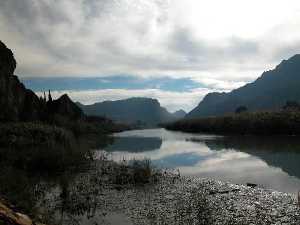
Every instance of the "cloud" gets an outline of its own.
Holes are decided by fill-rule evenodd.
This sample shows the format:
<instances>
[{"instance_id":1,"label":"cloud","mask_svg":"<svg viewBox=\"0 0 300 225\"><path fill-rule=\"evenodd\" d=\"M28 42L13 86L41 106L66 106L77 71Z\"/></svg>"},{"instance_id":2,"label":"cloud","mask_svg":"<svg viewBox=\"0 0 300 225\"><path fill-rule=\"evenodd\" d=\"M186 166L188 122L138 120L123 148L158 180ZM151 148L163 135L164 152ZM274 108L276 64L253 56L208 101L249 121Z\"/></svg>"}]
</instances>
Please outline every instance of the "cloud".
<instances>
[{"instance_id":1,"label":"cloud","mask_svg":"<svg viewBox=\"0 0 300 225\"><path fill-rule=\"evenodd\" d=\"M300 51L300 32L298 28L300 24L300 3L296 0L285 1L259 0L244 1L232 0L221 1L217 0L204 1L184 0L60 0L56 1L48 0L10 0L0 2L0 37L15 53L18 64L16 73L22 78L35 77L77 77L81 78L92 77L106 78L124 74L133 76L139 79L156 79L164 77L175 79L189 79L199 83L199 87L205 87L211 90L224 90L228 91L256 79L263 71L271 69L283 59L287 58ZM161 89L160 84L150 88Z\"/></svg>"},{"instance_id":2,"label":"cloud","mask_svg":"<svg viewBox=\"0 0 300 225\"><path fill-rule=\"evenodd\" d=\"M0 2L0 36L9 46L15 50L19 64L17 72L22 76L105 76L123 73L139 76L167 75L172 76L193 76L189 74L228 74L229 70L234 78L243 79L243 72L263 71L268 66L279 63L269 55L279 48L284 49L291 49L291 44L288 38L298 33L299 17L298 11L300 4L293 0L288 4L284 1L247 1L242 4L234 0L229 0L223 3L214 0L197 2L193 1L129 0L114 1L110 0L61 0L57 1L45 0L12 0ZM278 32L284 30L280 40L273 41L272 36L276 28ZM268 50L263 45L267 42L272 51ZM260 75L253 73L252 79ZM229 79L223 75L222 80ZM291 16L295 19L292 25ZM268 8L272 3L272 11ZM300 49L297 45L295 51Z\"/></svg>"},{"instance_id":3,"label":"cloud","mask_svg":"<svg viewBox=\"0 0 300 225\"><path fill-rule=\"evenodd\" d=\"M96 102L100 102L108 100L117 100L129 98L134 96L137 97L146 97L158 99L162 106L167 108L169 111L173 112L180 109L184 109L188 112L196 105L199 103L199 99L202 99L205 95L211 91L211 89L203 88L197 88L199 89L194 89L188 92L177 92L165 91L157 89L132 90L124 89L116 89L94 90L68 90L52 91L51 93L53 98L57 98L66 93L70 96L73 101L78 101L84 104L92 104ZM43 96L43 92L36 92L38 96Z\"/></svg>"}]
</instances>

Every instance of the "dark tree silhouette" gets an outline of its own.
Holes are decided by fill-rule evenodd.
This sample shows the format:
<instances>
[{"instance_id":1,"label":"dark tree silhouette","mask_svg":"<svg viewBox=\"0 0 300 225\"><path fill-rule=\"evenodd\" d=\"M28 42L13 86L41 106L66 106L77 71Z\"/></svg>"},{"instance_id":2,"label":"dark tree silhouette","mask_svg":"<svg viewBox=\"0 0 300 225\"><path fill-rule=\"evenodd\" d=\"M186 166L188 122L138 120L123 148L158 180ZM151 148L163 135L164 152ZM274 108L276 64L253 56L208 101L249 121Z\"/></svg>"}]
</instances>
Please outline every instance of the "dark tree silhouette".
<instances>
[{"instance_id":1,"label":"dark tree silhouette","mask_svg":"<svg viewBox=\"0 0 300 225\"><path fill-rule=\"evenodd\" d=\"M246 106L239 106L235 111L236 114L240 114L241 113L249 111L248 110Z\"/></svg>"},{"instance_id":2,"label":"dark tree silhouette","mask_svg":"<svg viewBox=\"0 0 300 225\"><path fill-rule=\"evenodd\" d=\"M49 89L48 97L48 101L51 102L52 102L52 98L50 90Z\"/></svg>"}]
</instances>

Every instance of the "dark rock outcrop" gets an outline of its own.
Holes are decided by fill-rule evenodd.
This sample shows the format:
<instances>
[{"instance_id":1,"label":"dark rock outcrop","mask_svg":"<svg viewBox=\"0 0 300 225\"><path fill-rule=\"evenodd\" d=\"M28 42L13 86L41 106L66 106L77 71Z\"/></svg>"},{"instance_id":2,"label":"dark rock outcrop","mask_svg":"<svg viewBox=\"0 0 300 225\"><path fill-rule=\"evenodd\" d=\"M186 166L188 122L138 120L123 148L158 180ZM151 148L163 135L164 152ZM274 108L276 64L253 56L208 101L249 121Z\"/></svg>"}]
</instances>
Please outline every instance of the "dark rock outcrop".
<instances>
[{"instance_id":1,"label":"dark rock outcrop","mask_svg":"<svg viewBox=\"0 0 300 225\"><path fill-rule=\"evenodd\" d=\"M1 108L0 113L0 121L28 121L37 120L41 119L44 109L43 104L37 96L30 90L26 89L24 85L20 82L17 76L13 75L14 71L16 67L16 61L13 54L11 50L9 49L0 41L0 104Z\"/></svg>"},{"instance_id":2,"label":"dark rock outcrop","mask_svg":"<svg viewBox=\"0 0 300 225\"><path fill-rule=\"evenodd\" d=\"M54 115L58 115L69 120L77 120L83 118L84 115L81 109L66 95L61 96L59 99L46 102L46 99L41 99L32 91L25 88L25 87L14 74L16 66L16 61L14 57L13 52L9 49L0 40L0 121L4 122L8 122L12 121L16 122L21 121L49 121Z\"/></svg>"}]
</instances>

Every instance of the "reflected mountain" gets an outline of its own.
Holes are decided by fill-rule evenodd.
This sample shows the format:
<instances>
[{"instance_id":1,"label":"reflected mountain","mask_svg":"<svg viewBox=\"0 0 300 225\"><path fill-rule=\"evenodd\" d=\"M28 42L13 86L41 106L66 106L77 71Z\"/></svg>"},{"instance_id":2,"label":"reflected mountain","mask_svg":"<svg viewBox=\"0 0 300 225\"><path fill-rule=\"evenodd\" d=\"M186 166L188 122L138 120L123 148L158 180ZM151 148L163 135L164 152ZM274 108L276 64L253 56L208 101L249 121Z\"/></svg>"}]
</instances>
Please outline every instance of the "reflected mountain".
<instances>
[{"instance_id":1,"label":"reflected mountain","mask_svg":"<svg viewBox=\"0 0 300 225\"><path fill-rule=\"evenodd\" d=\"M150 151L155 150L160 148L162 144L162 140L161 138L153 137L116 137L113 143L105 148L106 151L111 152L119 151L132 152L139 152Z\"/></svg>"},{"instance_id":2,"label":"reflected mountain","mask_svg":"<svg viewBox=\"0 0 300 225\"><path fill-rule=\"evenodd\" d=\"M296 176L294 177L300 178L299 162L300 162L300 142L299 137L292 136L282 137L254 137L249 136L245 137L226 137L219 139L211 140L207 140L203 142L212 150L220 151L226 149L232 149L237 151L244 152L261 159L271 166L280 168L291 176Z\"/></svg>"}]
</instances>

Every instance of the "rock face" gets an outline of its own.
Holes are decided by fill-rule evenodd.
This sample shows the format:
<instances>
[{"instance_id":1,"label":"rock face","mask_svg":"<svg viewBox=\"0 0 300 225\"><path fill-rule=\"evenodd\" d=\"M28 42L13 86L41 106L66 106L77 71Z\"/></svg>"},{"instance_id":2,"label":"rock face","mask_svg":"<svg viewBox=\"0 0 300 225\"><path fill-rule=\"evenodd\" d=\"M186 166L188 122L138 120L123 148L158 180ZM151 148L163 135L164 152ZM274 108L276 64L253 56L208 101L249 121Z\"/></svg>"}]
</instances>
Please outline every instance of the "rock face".
<instances>
[{"instance_id":1,"label":"rock face","mask_svg":"<svg viewBox=\"0 0 300 225\"><path fill-rule=\"evenodd\" d=\"M26 215L19 212L17 212L7 206L0 201L0 222L1 220L4 224L23 225L31 225L35 224L38 225L42 225L44 224L34 222Z\"/></svg>"},{"instance_id":2,"label":"rock face","mask_svg":"<svg viewBox=\"0 0 300 225\"><path fill-rule=\"evenodd\" d=\"M15 59L11 50L9 49L0 41L0 104L1 108L0 113L0 121L38 120L42 117L42 113L41 109L43 108L41 103L38 97L31 91L26 89L16 76L13 74L16 67L16 63Z\"/></svg>"},{"instance_id":3,"label":"rock face","mask_svg":"<svg viewBox=\"0 0 300 225\"><path fill-rule=\"evenodd\" d=\"M103 116L119 122L126 123L139 123L143 124L147 126L155 126L160 123L167 122L175 120L175 117L164 108L160 104L156 99L146 98L129 98L129 99L114 101L108 101L92 104L94 105L84 105L77 103L78 106L82 108L86 115Z\"/></svg>"},{"instance_id":4,"label":"rock face","mask_svg":"<svg viewBox=\"0 0 300 225\"><path fill-rule=\"evenodd\" d=\"M210 93L199 103L200 104L185 117L189 118L215 116L220 116L229 113L233 113L240 106L245 106L249 111L270 110L277 110L283 107L287 101L293 101L300 102L300 55L295 55L289 59L281 62L275 69L265 72L255 81L233 91L228 93Z\"/></svg>"},{"instance_id":5,"label":"rock face","mask_svg":"<svg viewBox=\"0 0 300 225\"><path fill-rule=\"evenodd\" d=\"M67 95L64 95L60 98L56 100L46 102L45 100L41 99L32 91L26 88L19 80L17 76L13 75L16 67L16 61L11 50L9 49L0 40L0 121L6 122L13 121L46 121L54 114L58 114L69 119L78 119L83 117L83 113L79 107L71 101Z\"/></svg>"}]
</instances>

